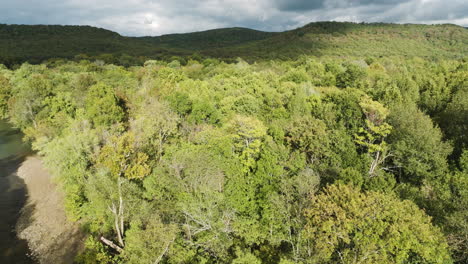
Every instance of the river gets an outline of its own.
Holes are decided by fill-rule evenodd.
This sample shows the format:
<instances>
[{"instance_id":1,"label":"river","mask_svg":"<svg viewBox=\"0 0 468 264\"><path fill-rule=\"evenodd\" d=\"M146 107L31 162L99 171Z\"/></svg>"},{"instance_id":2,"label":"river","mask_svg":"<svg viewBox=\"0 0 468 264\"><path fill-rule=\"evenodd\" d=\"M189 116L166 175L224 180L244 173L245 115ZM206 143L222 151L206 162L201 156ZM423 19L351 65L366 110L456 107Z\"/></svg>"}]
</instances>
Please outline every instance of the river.
<instances>
[{"instance_id":1,"label":"river","mask_svg":"<svg viewBox=\"0 0 468 264\"><path fill-rule=\"evenodd\" d=\"M16 224L20 215L21 208L23 207L27 199L27 191L24 181L17 176L16 172L28 154L30 154L30 148L22 142L22 135L19 131L12 128L9 124L0 119L0 263L5 264L24 264L37 263L32 258L26 241L18 238L15 229Z\"/></svg>"}]
</instances>

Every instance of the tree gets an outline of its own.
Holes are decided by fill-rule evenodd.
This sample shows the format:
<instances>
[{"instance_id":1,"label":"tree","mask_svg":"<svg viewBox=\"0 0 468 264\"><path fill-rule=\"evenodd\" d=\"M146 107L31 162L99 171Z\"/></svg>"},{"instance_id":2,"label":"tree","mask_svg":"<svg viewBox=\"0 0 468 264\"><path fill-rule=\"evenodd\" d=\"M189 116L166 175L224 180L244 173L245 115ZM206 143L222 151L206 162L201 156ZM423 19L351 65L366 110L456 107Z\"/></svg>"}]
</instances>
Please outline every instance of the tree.
<instances>
[{"instance_id":1,"label":"tree","mask_svg":"<svg viewBox=\"0 0 468 264\"><path fill-rule=\"evenodd\" d=\"M451 101L448 104L446 108L437 118L446 137L454 141L454 157L455 161L461 154L463 149L468 147L468 85L466 85L461 87L453 96Z\"/></svg>"},{"instance_id":2,"label":"tree","mask_svg":"<svg viewBox=\"0 0 468 264\"><path fill-rule=\"evenodd\" d=\"M236 219L232 224L235 232L240 236L244 238L247 244L252 244L258 241L262 235L259 231L258 212L259 208L256 200L257 184L253 170L260 155L264 138L266 135L266 129L262 122L252 117L236 116L224 127L231 140L231 147L233 151L233 159L237 160L236 168L232 169L226 174L225 194L228 205L232 207L236 213Z\"/></svg>"},{"instance_id":3,"label":"tree","mask_svg":"<svg viewBox=\"0 0 468 264\"><path fill-rule=\"evenodd\" d=\"M190 113L192 111L192 107L193 103L189 96L187 94L179 92L176 91L166 98L166 99L173 110L177 112L178 114L183 116Z\"/></svg>"},{"instance_id":4,"label":"tree","mask_svg":"<svg viewBox=\"0 0 468 264\"><path fill-rule=\"evenodd\" d=\"M418 73L422 76L425 77L422 81L420 88L420 100L418 103L421 107L426 112L432 115L436 114L444 108L448 101L451 92L449 88L446 84L445 76L441 73L433 73L429 76L425 76L421 73Z\"/></svg>"},{"instance_id":5,"label":"tree","mask_svg":"<svg viewBox=\"0 0 468 264\"><path fill-rule=\"evenodd\" d=\"M123 120L125 113L119 101L112 88L102 83L99 83L89 88L89 90L86 99L85 111L88 118L92 121L95 126L109 126L115 123L121 122Z\"/></svg>"},{"instance_id":6,"label":"tree","mask_svg":"<svg viewBox=\"0 0 468 264\"><path fill-rule=\"evenodd\" d=\"M346 67L345 71L341 72L337 74L336 81L337 87L344 88L348 87L355 88L357 87L357 82L366 75L366 72L358 65L350 63L345 64L347 65L343 65Z\"/></svg>"},{"instance_id":7,"label":"tree","mask_svg":"<svg viewBox=\"0 0 468 264\"><path fill-rule=\"evenodd\" d=\"M176 205L183 219L181 225L183 229L184 239L187 248L194 248L206 256L212 256L216 258L223 259L229 258L229 249L232 244L232 222L235 218L234 210L227 205L223 194L225 179L225 171L224 173L225 160L214 152L210 146L202 145L184 144L176 148L176 152L170 154L170 160L166 160L170 171L170 176L176 186L174 191L177 201ZM169 188L168 184L164 187Z\"/></svg>"},{"instance_id":8,"label":"tree","mask_svg":"<svg viewBox=\"0 0 468 264\"><path fill-rule=\"evenodd\" d=\"M148 157L145 153L139 152L135 149L134 144L135 142L134 135L130 133L126 133L119 137L111 137L108 144L105 145L101 150L98 157L97 162L98 167L102 167L108 170L112 181L116 181L117 196L115 200L111 199L111 203L108 207L114 217L115 230L120 247L115 248L120 252L125 245L123 239L125 231L125 210L127 210L124 199L124 193L123 186L126 181L134 179L142 179L150 173L150 169L147 163ZM114 247L107 239L101 238L102 241L112 247Z\"/></svg>"},{"instance_id":9,"label":"tree","mask_svg":"<svg viewBox=\"0 0 468 264\"><path fill-rule=\"evenodd\" d=\"M51 84L47 77L40 74L34 73L29 76L19 79L12 90L12 96L9 102L9 109L10 117L17 126L23 129L32 125L35 129L37 126L39 121L36 115L44 108L44 101L47 96L51 95Z\"/></svg>"},{"instance_id":10,"label":"tree","mask_svg":"<svg viewBox=\"0 0 468 264\"><path fill-rule=\"evenodd\" d=\"M191 112L188 118L189 121L196 124L207 123L211 124L215 124L219 123L221 116L218 110L212 103L205 99L205 100L198 101L194 102Z\"/></svg>"},{"instance_id":11,"label":"tree","mask_svg":"<svg viewBox=\"0 0 468 264\"><path fill-rule=\"evenodd\" d=\"M451 152L451 145L442 140L442 134L439 128L434 125L431 119L412 104L408 104L398 106L392 109L388 119L389 124L393 127L392 133L389 135L388 140L393 157L392 158L393 165L399 168L397 175L401 181L408 182L417 185L422 184L424 180L436 179L444 176L448 168L446 158Z\"/></svg>"},{"instance_id":12,"label":"tree","mask_svg":"<svg viewBox=\"0 0 468 264\"><path fill-rule=\"evenodd\" d=\"M431 219L420 209L410 201L401 201L394 197L376 192L361 193L358 189L344 185L330 185L320 194L312 198L311 206L304 212L307 219L307 223L303 232L305 240L312 244L312 249L304 256L307 263L452 263L447 244L440 230L431 224Z\"/></svg>"},{"instance_id":13,"label":"tree","mask_svg":"<svg viewBox=\"0 0 468 264\"><path fill-rule=\"evenodd\" d=\"M249 252L245 252L240 249L238 249L236 253L237 255L237 256L232 262L232 264L260 264L262 263L261 260L251 253Z\"/></svg>"},{"instance_id":14,"label":"tree","mask_svg":"<svg viewBox=\"0 0 468 264\"><path fill-rule=\"evenodd\" d=\"M152 215L147 221L146 223L132 223L131 227L126 234L126 246L123 258L125 259L125 263L132 263L136 264L143 263L152 263L156 264L161 263L173 244L176 238L178 229L176 225L166 224L162 223L161 219L156 215Z\"/></svg>"},{"instance_id":15,"label":"tree","mask_svg":"<svg viewBox=\"0 0 468 264\"><path fill-rule=\"evenodd\" d=\"M235 116L226 126L226 131L232 135L234 151L237 153L244 167L243 170L245 172L249 172L254 165L260 151L263 137L266 135L266 128L261 121L251 117Z\"/></svg>"},{"instance_id":16,"label":"tree","mask_svg":"<svg viewBox=\"0 0 468 264\"><path fill-rule=\"evenodd\" d=\"M39 153L43 157L44 163L58 180L65 193L65 208L69 217L74 220L79 220L84 216L83 207L87 202L87 198L85 194L85 187L88 177L92 174L90 170L92 166L96 148L99 143L97 132L92 129L88 121L77 119L65 129L61 137L56 137L42 145L38 140L34 144Z\"/></svg>"},{"instance_id":17,"label":"tree","mask_svg":"<svg viewBox=\"0 0 468 264\"><path fill-rule=\"evenodd\" d=\"M468 149L465 149L460 158L459 164L461 165L461 169L454 172L454 174L451 178L450 183L451 196L449 200L446 204L447 206L452 207L450 212L444 215L445 220L446 222L444 226L447 234L447 239L453 252L453 258L459 263L466 263L468 260L468 210L465 209L468 208Z\"/></svg>"},{"instance_id":18,"label":"tree","mask_svg":"<svg viewBox=\"0 0 468 264\"><path fill-rule=\"evenodd\" d=\"M139 148L144 149L146 153L158 160L163 154L165 145L170 138L176 135L179 123L179 117L165 105L154 99L147 99L138 109L130 121L130 129L135 135L136 144Z\"/></svg>"},{"instance_id":19,"label":"tree","mask_svg":"<svg viewBox=\"0 0 468 264\"><path fill-rule=\"evenodd\" d=\"M366 117L366 127L360 129L360 133L355 135L355 139L356 143L365 148L368 154L373 158L368 173L369 177L375 176L378 166L382 164L388 156L387 155L387 145L384 139L391 133L391 126L384 121L386 118L389 112L384 106L377 102L372 100L368 97L364 97L361 102L360 105Z\"/></svg>"},{"instance_id":20,"label":"tree","mask_svg":"<svg viewBox=\"0 0 468 264\"><path fill-rule=\"evenodd\" d=\"M1 74L0 75L0 119L5 119L8 115L8 100L10 99L11 95L11 87L7 78Z\"/></svg>"},{"instance_id":21,"label":"tree","mask_svg":"<svg viewBox=\"0 0 468 264\"><path fill-rule=\"evenodd\" d=\"M316 163L328 155L329 140L326 126L324 122L315 118L308 116L297 117L287 126L286 131L287 131L285 136L286 140L291 146L293 150L297 150L307 155L308 162L312 163Z\"/></svg>"}]
</instances>

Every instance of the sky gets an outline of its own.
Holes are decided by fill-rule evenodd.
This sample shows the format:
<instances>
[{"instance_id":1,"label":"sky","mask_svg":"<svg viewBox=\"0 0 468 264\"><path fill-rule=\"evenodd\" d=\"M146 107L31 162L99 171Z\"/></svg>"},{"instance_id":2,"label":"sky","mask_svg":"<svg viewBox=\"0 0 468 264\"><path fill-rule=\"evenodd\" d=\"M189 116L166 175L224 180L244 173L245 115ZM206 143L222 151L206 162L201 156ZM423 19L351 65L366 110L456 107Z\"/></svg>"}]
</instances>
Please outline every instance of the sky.
<instances>
[{"instance_id":1,"label":"sky","mask_svg":"<svg viewBox=\"0 0 468 264\"><path fill-rule=\"evenodd\" d=\"M283 31L299 27L311 22L318 21L384 22L403 23L420 23L429 24L450 23L468 27L468 0L0 0L0 23L7 24L50 24L73 25L87 25L99 27L111 30L126 36L154 36L172 33L181 33L228 27L245 27L267 31Z\"/></svg>"}]
</instances>

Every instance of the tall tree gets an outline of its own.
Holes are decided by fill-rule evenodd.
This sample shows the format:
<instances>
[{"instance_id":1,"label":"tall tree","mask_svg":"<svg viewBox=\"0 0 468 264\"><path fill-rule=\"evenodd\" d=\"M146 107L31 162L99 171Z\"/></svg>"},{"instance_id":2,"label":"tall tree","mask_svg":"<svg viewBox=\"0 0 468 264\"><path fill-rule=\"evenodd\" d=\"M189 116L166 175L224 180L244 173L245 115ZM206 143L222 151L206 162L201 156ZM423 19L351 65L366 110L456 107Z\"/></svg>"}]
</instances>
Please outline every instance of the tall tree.
<instances>
[{"instance_id":1,"label":"tall tree","mask_svg":"<svg viewBox=\"0 0 468 264\"><path fill-rule=\"evenodd\" d=\"M358 189L343 185L331 185L324 189L323 193L313 197L311 205L305 212L307 223L303 232L307 243L312 243L312 248L304 257L305 263L452 263L446 241L440 230L431 224L431 219L420 209L410 201L401 201L394 197L376 192L361 193Z\"/></svg>"}]
</instances>

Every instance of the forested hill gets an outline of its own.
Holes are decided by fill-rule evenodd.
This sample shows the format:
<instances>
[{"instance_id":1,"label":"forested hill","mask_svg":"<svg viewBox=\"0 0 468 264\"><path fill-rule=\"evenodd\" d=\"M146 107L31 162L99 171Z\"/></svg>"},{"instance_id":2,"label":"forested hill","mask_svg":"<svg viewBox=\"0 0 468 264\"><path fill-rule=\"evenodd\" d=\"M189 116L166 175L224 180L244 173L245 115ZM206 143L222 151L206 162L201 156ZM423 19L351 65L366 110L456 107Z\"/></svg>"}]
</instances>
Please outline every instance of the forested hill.
<instances>
[{"instance_id":1,"label":"forested hill","mask_svg":"<svg viewBox=\"0 0 468 264\"><path fill-rule=\"evenodd\" d=\"M468 53L468 32L465 28L454 25L405 25L377 23L365 24L330 22L316 22L297 29L277 33L265 32L243 28L229 28L182 34L174 34L155 37L125 37L108 30L86 26L10 25L0 25L0 63L11 65L26 61L37 63L50 58L85 58L100 59L110 63L129 65L140 64L148 59L156 59L173 60L176 55L183 60L190 58L213 57L227 60L240 57L250 61L261 59L293 58L302 55L322 56L326 55L337 56L386 56L390 55L403 56L417 56L429 58L456 58L465 57Z\"/></svg>"},{"instance_id":2,"label":"forested hill","mask_svg":"<svg viewBox=\"0 0 468 264\"><path fill-rule=\"evenodd\" d=\"M156 37L125 37L108 30L87 26L32 25L4 25L0 26L0 62L9 65L26 61L38 63L51 58L83 58L90 57L112 63L128 65L139 64L149 58L170 60L173 56L187 57L198 51L215 48L220 48L252 42L273 36L275 33L264 32L243 28L228 28L181 34L173 34Z\"/></svg>"},{"instance_id":3,"label":"forested hill","mask_svg":"<svg viewBox=\"0 0 468 264\"><path fill-rule=\"evenodd\" d=\"M344 22L315 22L294 30L283 32L268 39L243 45L229 50L220 50L218 55L225 54L235 54L242 57L281 58L293 58L303 54L319 56L354 56L358 57L367 56L401 56L412 57L416 56L430 58L455 58L466 57L468 53L468 30L462 27L450 24L438 25L392 24L381 23L361 24Z\"/></svg>"},{"instance_id":4,"label":"forested hill","mask_svg":"<svg viewBox=\"0 0 468 264\"><path fill-rule=\"evenodd\" d=\"M260 40L267 39L280 33L258 31L253 29L234 27L236 28L228 28L218 29L182 34L170 34L157 37L143 37L143 39L155 45L170 48L177 48L189 50L205 50L213 48L223 48L252 42Z\"/></svg>"},{"instance_id":5,"label":"forested hill","mask_svg":"<svg viewBox=\"0 0 468 264\"><path fill-rule=\"evenodd\" d=\"M139 55L152 56L153 54L164 53L164 51L158 49L153 46L137 40L121 36L114 32L103 29L86 26L30 25L0 25L0 59L5 64L19 63L24 61L28 61L32 63L37 63L50 58L73 58L81 54L92 56L119 56L124 52L130 55Z\"/></svg>"}]
</instances>

